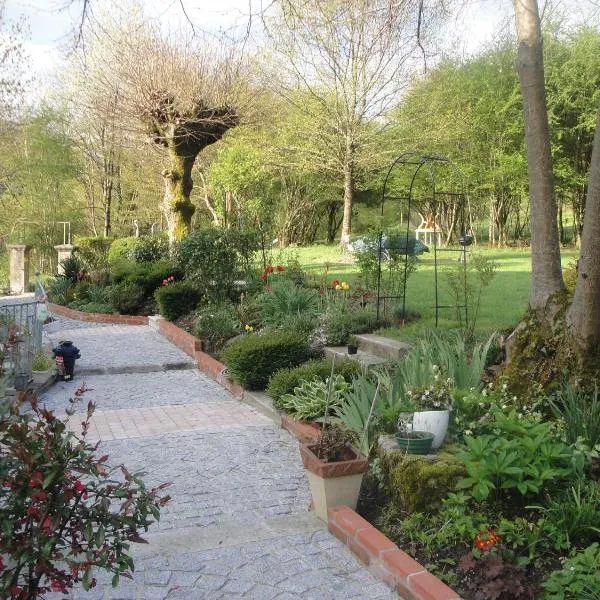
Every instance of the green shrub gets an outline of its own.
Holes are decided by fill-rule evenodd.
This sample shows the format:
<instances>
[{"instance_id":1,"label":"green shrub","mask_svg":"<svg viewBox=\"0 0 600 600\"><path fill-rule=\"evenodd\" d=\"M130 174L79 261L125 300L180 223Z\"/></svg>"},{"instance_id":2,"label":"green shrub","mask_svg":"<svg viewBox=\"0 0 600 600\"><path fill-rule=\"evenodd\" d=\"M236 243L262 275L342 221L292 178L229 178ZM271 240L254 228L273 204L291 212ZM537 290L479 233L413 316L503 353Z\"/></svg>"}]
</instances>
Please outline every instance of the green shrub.
<instances>
[{"instance_id":1,"label":"green shrub","mask_svg":"<svg viewBox=\"0 0 600 600\"><path fill-rule=\"evenodd\" d=\"M49 358L43 351L39 351L35 356L32 363L32 370L37 371L45 371L50 369L54 365L54 361Z\"/></svg>"},{"instance_id":2,"label":"green shrub","mask_svg":"<svg viewBox=\"0 0 600 600\"><path fill-rule=\"evenodd\" d=\"M251 269L254 252L259 249L257 232L235 229L211 228L192 233L178 244L176 255L178 263L182 269L186 279L194 281L198 286L201 292L214 302L221 302L227 300L234 299L239 293L234 282L245 278Z\"/></svg>"},{"instance_id":3,"label":"green shrub","mask_svg":"<svg viewBox=\"0 0 600 600\"><path fill-rule=\"evenodd\" d=\"M408 515L416 511L430 514L438 511L442 505L442 501L455 487L458 481L465 476L465 468L453 455L441 454L433 460L418 456L396 452L385 454L381 460L381 464L391 501L402 511Z\"/></svg>"},{"instance_id":4,"label":"green shrub","mask_svg":"<svg viewBox=\"0 0 600 600\"><path fill-rule=\"evenodd\" d=\"M108 262L108 252L113 242L113 238L76 236L75 241L76 248L75 253L76 257L80 260L84 269L88 271L93 270L100 269L106 266Z\"/></svg>"},{"instance_id":5,"label":"green shrub","mask_svg":"<svg viewBox=\"0 0 600 600\"><path fill-rule=\"evenodd\" d=\"M79 306L78 309L83 312L93 313L110 314L113 312L113 306L107 303L89 302Z\"/></svg>"},{"instance_id":6,"label":"green shrub","mask_svg":"<svg viewBox=\"0 0 600 600\"><path fill-rule=\"evenodd\" d=\"M192 312L202 296L194 284L190 282L184 281L158 287L154 293L154 297L158 305L160 314L168 320L173 321L186 314Z\"/></svg>"},{"instance_id":7,"label":"green shrub","mask_svg":"<svg viewBox=\"0 0 600 600\"><path fill-rule=\"evenodd\" d=\"M75 256L71 256L64 259L60 264L62 268L63 275L62 276L68 279L73 284L77 282L83 269L83 265L81 261Z\"/></svg>"},{"instance_id":8,"label":"green shrub","mask_svg":"<svg viewBox=\"0 0 600 600\"><path fill-rule=\"evenodd\" d=\"M111 271L112 283L120 283L124 281L135 274L138 268L138 267L134 261L124 258L120 258L111 264Z\"/></svg>"},{"instance_id":9,"label":"green shrub","mask_svg":"<svg viewBox=\"0 0 600 600\"><path fill-rule=\"evenodd\" d=\"M207 342L211 352L218 352L226 341L234 337L240 333L240 322L236 314L234 305L229 304L220 304L222 305L203 307L197 314L197 320L194 332L195 336Z\"/></svg>"},{"instance_id":10,"label":"green shrub","mask_svg":"<svg viewBox=\"0 0 600 600\"><path fill-rule=\"evenodd\" d=\"M299 366L291 368L283 368L274 373L270 379L268 384L267 393L274 401L274 405L278 408L282 408L280 404L280 398L286 394L293 393L294 389L300 385L303 381L312 381L316 379L323 381L331 375L332 364L331 360L323 359L325 360L313 360ZM349 360L336 361L334 373L342 375L346 381L350 382L353 378L361 373L361 367L358 362Z\"/></svg>"},{"instance_id":11,"label":"green shrub","mask_svg":"<svg viewBox=\"0 0 600 600\"><path fill-rule=\"evenodd\" d=\"M265 389L271 375L280 369L296 366L310 358L312 353L305 336L294 332L282 331L277 331L261 335L249 335L235 341L222 352L222 359L229 368L233 378L245 388L251 390Z\"/></svg>"},{"instance_id":12,"label":"green shrub","mask_svg":"<svg viewBox=\"0 0 600 600\"><path fill-rule=\"evenodd\" d=\"M133 272L126 277L126 280L134 282L143 288L146 295L151 295L154 291L162 286L164 281L171 276L175 277L176 281L180 279L180 270L172 265L169 261L160 261L153 263L146 263L137 265Z\"/></svg>"},{"instance_id":13,"label":"green shrub","mask_svg":"<svg viewBox=\"0 0 600 600\"><path fill-rule=\"evenodd\" d=\"M77 301L87 300L88 291L90 287L90 283L84 280L81 280L74 284L71 291L72 298Z\"/></svg>"},{"instance_id":14,"label":"green shrub","mask_svg":"<svg viewBox=\"0 0 600 600\"><path fill-rule=\"evenodd\" d=\"M297 286L291 281L273 281L271 287L264 290L256 299L259 309L261 323L266 326L294 329L290 326L282 327L283 323L289 319L292 324L294 319L303 318L313 321L318 314L317 291Z\"/></svg>"},{"instance_id":15,"label":"green shrub","mask_svg":"<svg viewBox=\"0 0 600 600\"><path fill-rule=\"evenodd\" d=\"M57 304L65 306L72 300L72 282L67 278L63 276L58 276L48 284L46 290L50 301Z\"/></svg>"},{"instance_id":16,"label":"green shrub","mask_svg":"<svg viewBox=\"0 0 600 600\"><path fill-rule=\"evenodd\" d=\"M597 389L591 393L576 391L570 384L558 392L556 400L549 403L556 417L563 421L566 441L572 444L581 439L590 450L600 443L600 398Z\"/></svg>"},{"instance_id":17,"label":"green shrub","mask_svg":"<svg viewBox=\"0 0 600 600\"><path fill-rule=\"evenodd\" d=\"M128 257L132 259L137 263L149 263L167 259L169 255L169 245L167 236L140 236L128 251Z\"/></svg>"},{"instance_id":18,"label":"green shrub","mask_svg":"<svg viewBox=\"0 0 600 600\"><path fill-rule=\"evenodd\" d=\"M339 374L334 376L330 386L329 377L324 381L317 378L309 381L305 380L301 382L299 386L294 388L293 393L283 395L278 403L281 408L298 420L316 419L324 416L328 406L330 410L339 405L351 385Z\"/></svg>"},{"instance_id":19,"label":"green shrub","mask_svg":"<svg viewBox=\"0 0 600 600\"><path fill-rule=\"evenodd\" d=\"M543 586L545 590L544 600L600 600L600 547L598 543L594 543L565 562L562 569L555 571L544 581Z\"/></svg>"},{"instance_id":20,"label":"green shrub","mask_svg":"<svg viewBox=\"0 0 600 600\"><path fill-rule=\"evenodd\" d=\"M106 286L90 283L87 289L87 298L90 303L103 304L107 304L109 300L110 296L110 289Z\"/></svg>"},{"instance_id":21,"label":"green shrub","mask_svg":"<svg viewBox=\"0 0 600 600\"><path fill-rule=\"evenodd\" d=\"M576 474L575 467L581 469L583 465L577 466L573 449L558 441L553 430L554 424L546 422L534 422L513 411L507 414L498 410L494 414L494 434L475 438L468 436L464 437L466 449L458 455L467 470L467 477L459 482L458 487L469 491L472 497L477 501L486 500L491 493L496 500L505 499L509 495L517 493L524 497L535 497L552 487L559 485Z\"/></svg>"},{"instance_id":22,"label":"green shrub","mask_svg":"<svg viewBox=\"0 0 600 600\"><path fill-rule=\"evenodd\" d=\"M367 310L362 309L355 311L335 311L328 314L323 318L326 343L328 345L342 345L346 344L350 335L371 332L379 327L375 314Z\"/></svg>"},{"instance_id":23,"label":"green shrub","mask_svg":"<svg viewBox=\"0 0 600 600\"><path fill-rule=\"evenodd\" d=\"M137 244L138 238L132 236L130 237L124 237L113 240L108 251L107 256L108 262L112 265L122 260L132 260L130 256L130 252L135 246Z\"/></svg>"},{"instance_id":24,"label":"green shrub","mask_svg":"<svg viewBox=\"0 0 600 600\"><path fill-rule=\"evenodd\" d=\"M121 314L138 314L141 308L145 298L145 294L143 288L139 285L130 281L123 281L111 287L111 303L114 310Z\"/></svg>"}]
</instances>

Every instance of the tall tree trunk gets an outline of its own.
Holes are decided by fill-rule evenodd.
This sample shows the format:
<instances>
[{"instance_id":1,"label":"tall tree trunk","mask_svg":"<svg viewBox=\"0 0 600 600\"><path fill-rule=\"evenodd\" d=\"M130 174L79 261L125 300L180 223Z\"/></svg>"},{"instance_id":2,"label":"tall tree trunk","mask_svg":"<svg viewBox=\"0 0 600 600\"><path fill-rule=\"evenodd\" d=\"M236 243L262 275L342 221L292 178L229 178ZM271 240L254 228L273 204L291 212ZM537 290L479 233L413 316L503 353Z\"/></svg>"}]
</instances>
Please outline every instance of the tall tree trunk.
<instances>
[{"instance_id":1,"label":"tall tree trunk","mask_svg":"<svg viewBox=\"0 0 600 600\"><path fill-rule=\"evenodd\" d=\"M587 197L585 203L585 214L581 239L581 250L578 266L578 273L575 292L571 306L568 312L567 320L573 337L576 343L585 350L597 349L600 341L600 270L599 266L600 256L600 111L597 118L589 176Z\"/></svg>"},{"instance_id":2,"label":"tall tree trunk","mask_svg":"<svg viewBox=\"0 0 600 600\"><path fill-rule=\"evenodd\" d=\"M112 177L105 177L102 184L103 192L104 218L104 237L109 237L111 230L111 213L112 197L113 181Z\"/></svg>"},{"instance_id":3,"label":"tall tree trunk","mask_svg":"<svg viewBox=\"0 0 600 600\"><path fill-rule=\"evenodd\" d=\"M354 156L355 152L351 140L347 139L343 168L344 180L344 202L342 228L340 246L344 249L348 246L351 229L352 212L354 193Z\"/></svg>"},{"instance_id":4,"label":"tall tree trunk","mask_svg":"<svg viewBox=\"0 0 600 600\"><path fill-rule=\"evenodd\" d=\"M561 270L557 223L557 211L554 187L545 89L541 29L537 0L513 0L515 12L518 41L517 67L523 99L525 129L527 145L529 189L531 204L532 286L529 305L534 309L543 308L551 296L564 288Z\"/></svg>"},{"instance_id":5,"label":"tall tree trunk","mask_svg":"<svg viewBox=\"0 0 600 600\"><path fill-rule=\"evenodd\" d=\"M169 240L170 244L187 236L191 229L191 219L196 209L189 199L193 186L191 174L196 156L183 156L177 153L175 148L171 147L169 152L170 168L162 172L165 184L165 193L163 203L163 212L167 221Z\"/></svg>"}]
</instances>

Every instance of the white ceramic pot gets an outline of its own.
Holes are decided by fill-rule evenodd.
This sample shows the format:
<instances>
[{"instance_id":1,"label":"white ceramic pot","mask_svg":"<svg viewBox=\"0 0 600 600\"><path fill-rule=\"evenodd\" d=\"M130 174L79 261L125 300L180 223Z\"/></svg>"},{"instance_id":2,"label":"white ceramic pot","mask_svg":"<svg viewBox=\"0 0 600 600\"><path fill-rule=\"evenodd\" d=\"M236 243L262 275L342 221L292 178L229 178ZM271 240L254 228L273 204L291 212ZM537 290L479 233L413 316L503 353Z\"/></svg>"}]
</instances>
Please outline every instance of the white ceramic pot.
<instances>
[{"instance_id":1,"label":"white ceramic pot","mask_svg":"<svg viewBox=\"0 0 600 600\"><path fill-rule=\"evenodd\" d=\"M414 431L426 431L434 434L434 439L432 445L432 449L436 449L440 447L444 440L448 428L449 420L450 410L442 410L438 411L430 411L414 412L412 426Z\"/></svg>"}]
</instances>

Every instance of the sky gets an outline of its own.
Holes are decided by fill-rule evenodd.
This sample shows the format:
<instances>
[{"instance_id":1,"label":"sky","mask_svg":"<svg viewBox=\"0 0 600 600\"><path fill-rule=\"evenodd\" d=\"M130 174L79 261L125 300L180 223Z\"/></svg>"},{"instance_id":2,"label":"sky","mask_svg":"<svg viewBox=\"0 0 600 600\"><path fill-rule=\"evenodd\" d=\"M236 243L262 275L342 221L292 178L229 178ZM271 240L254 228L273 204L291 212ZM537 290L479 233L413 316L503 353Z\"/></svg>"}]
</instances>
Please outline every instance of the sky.
<instances>
[{"instance_id":1,"label":"sky","mask_svg":"<svg viewBox=\"0 0 600 600\"><path fill-rule=\"evenodd\" d=\"M77 30L81 17L82 0L6 0L6 17L15 21L25 17L30 33L25 46L31 65L31 75L39 82L36 86L38 98L52 85L51 75L61 69L65 53L72 41L73 32ZM200 29L212 30L229 29L234 26L246 27L249 11L257 12L263 4L267 5L269 0L140 0L149 19L159 19L163 26L171 28L190 28L186 17ZM501 28L513 28L512 16L512 0L468 0L458 16L451 23L446 46L458 52L471 54L494 37ZM91 0L92 11L99 11L108 4L108 0ZM121 2L133 2L133 0L121 0Z\"/></svg>"}]
</instances>

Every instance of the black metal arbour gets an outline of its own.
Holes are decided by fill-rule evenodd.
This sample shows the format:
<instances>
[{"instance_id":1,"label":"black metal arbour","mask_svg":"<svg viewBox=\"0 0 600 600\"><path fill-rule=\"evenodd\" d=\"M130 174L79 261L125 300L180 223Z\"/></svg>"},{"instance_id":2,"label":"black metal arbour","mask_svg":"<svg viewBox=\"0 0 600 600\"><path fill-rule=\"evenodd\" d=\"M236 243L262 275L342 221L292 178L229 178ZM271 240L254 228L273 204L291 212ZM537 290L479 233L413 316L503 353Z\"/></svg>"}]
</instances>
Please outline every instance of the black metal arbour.
<instances>
[{"instance_id":1,"label":"black metal arbour","mask_svg":"<svg viewBox=\"0 0 600 600\"><path fill-rule=\"evenodd\" d=\"M386 201L398 200L407 202L407 213L404 246L404 276L402 290L402 315L406 314L406 286L409 256L411 225L411 218L416 210L421 217L422 225L425 220L422 211L426 211L432 234L429 238L433 243L434 269L435 303L435 322L437 328L440 309L455 308L461 322L464 313L464 323L468 325L467 280L467 249L475 239L471 228L469 207L462 174L458 168L448 157L424 153L417 150L410 150L402 153L394 159L387 172L382 189L381 204L381 226L378 236L377 318L379 321L382 307L390 300L400 300L400 296L392 297L382 296L381 265L384 252L383 235L383 220ZM463 279L463 294L458 306L441 305L439 301L438 256L442 252L458 253L458 260L462 263ZM392 177L400 169L413 169L408 174L409 186L401 192L392 194L390 190ZM452 218L446 234L446 244L441 244L442 229L437 226L441 208L451 208ZM458 189L450 190L438 190L436 173L441 167L450 171L450 177L445 177L453 182ZM415 197L415 184L424 169L430 194L426 197Z\"/></svg>"}]
</instances>

